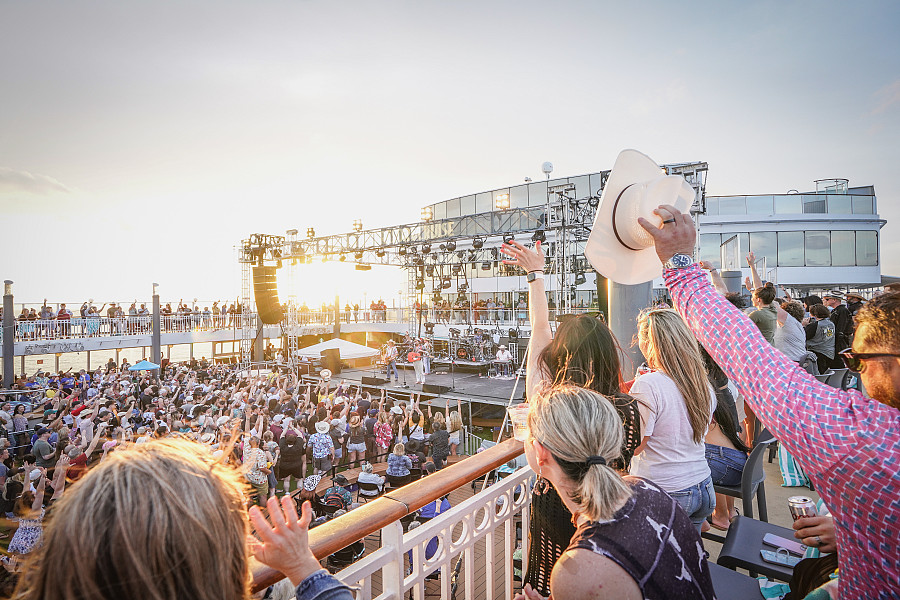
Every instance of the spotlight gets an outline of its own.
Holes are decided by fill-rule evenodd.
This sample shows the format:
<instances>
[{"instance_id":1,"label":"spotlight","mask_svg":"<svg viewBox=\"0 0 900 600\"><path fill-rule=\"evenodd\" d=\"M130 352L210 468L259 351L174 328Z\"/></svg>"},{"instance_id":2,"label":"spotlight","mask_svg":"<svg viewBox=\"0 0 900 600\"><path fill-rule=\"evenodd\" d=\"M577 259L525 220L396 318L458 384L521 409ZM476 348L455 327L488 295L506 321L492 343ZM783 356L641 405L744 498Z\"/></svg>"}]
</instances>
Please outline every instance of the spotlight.
<instances>
[{"instance_id":1,"label":"spotlight","mask_svg":"<svg viewBox=\"0 0 900 600\"><path fill-rule=\"evenodd\" d=\"M422 254L427 254L429 253L431 249L431 245L429 244L423 244L423 245L421 249Z\"/></svg>"},{"instance_id":2,"label":"spotlight","mask_svg":"<svg viewBox=\"0 0 900 600\"><path fill-rule=\"evenodd\" d=\"M532 236L532 241L536 242L540 241L542 243L546 243L546 236L544 230L536 230Z\"/></svg>"},{"instance_id":3,"label":"spotlight","mask_svg":"<svg viewBox=\"0 0 900 600\"><path fill-rule=\"evenodd\" d=\"M491 250L491 254L492 256L495 260L499 258L499 255L500 253L498 248L492 248Z\"/></svg>"},{"instance_id":4,"label":"spotlight","mask_svg":"<svg viewBox=\"0 0 900 600\"><path fill-rule=\"evenodd\" d=\"M451 252L455 251L456 249L456 242L451 240L446 243L446 251Z\"/></svg>"},{"instance_id":5,"label":"spotlight","mask_svg":"<svg viewBox=\"0 0 900 600\"><path fill-rule=\"evenodd\" d=\"M503 242L507 244L508 244L513 241L515 239L513 235L505 235L503 238Z\"/></svg>"},{"instance_id":6,"label":"spotlight","mask_svg":"<svg viewBox=\"0 0 900 600\"><path fill-rule=\"evenodd\" d=\"M465 281L457 286L457 288L460 293L464 292L468 290L468 285Z\"/></svg>"},{"instance_id":7,"label":"spotlight","mask_svg":"<svg viewBox=\"0 0 900 600\"><path fill-rule=\"evenodd\" d=\"M434 330L435 324L431 322L428 322L424 323L426 335L432 335L434 334Z\"/></svg>"},{"instance_id":8,"label":"spotlight","mask_svg":"<svg viewBox=\"0 0 900 600\"><path fill-rule=\"evenodd\" d=\"M495 196L495 208L499 210L504 210L510 207L509 194L499 194Z\"/></svg>"},{"instance_id":9,"label":"spotlight","mask_svg":"<svg viewBox=\"0 0 900 600\"><path fill-rule=\"evenodd\" d=\"M421 209L421 219L424 221L431 221L433 218L433 209L431 206L427 206Z\"/></svg>"},{"instance_id":10,"label":"spotlight","mask_svg":"<svg viewBox=\"0 0 900 600\"><path fill-rule=\"evenodd\" d=\"M380 248L375 252L376 256L380 258L385 256L385 250Z\"/></svg>"},{"instance_id":11,"label":"spotlight","mask_svg":"<svg viewBox=\"0 0 900 600\"><path fill-rule=\"evenodd\" d=\"M416 246L412 245L411 247L410 245L407 249L408 254L415 254L417 250Z\"/></svg>"},{"instance_id":12,"label":"spotlight","mask_svg":"<svg viewBox=\"0 0 900 600\"><path fill-rule=\"evenodd\" d=\"M310 226L307 230L307 236L310 240L316 236L315 229L311 227Z\"/></svg>"},{"instance_id":13,"label":"spotlight","mask_svg":"<svg viewBox=\"0 0 900 600\"><path fill-rule=\"evenodd\" d=\"M452 285L451 281L448 277L444 277L442 280L441 287L443 289L448 289L453 286Z\"/></svg>"},{"instance_id":14,"label":"spotlight","mask_svg":"<svg viewBox=\"0 0 900 600\"><path fill-rule=\"evenodd\" d=\"M428 265L425 270L426 270L426 274L430 277L433 277L434 273L434 266L432 265Z\"/></svg>"},{"instance_id":15,"label":"spotlight","mask_svg":"<svg viewBox=\"0 0 900 600\"><path fill-rule=\"evenodd\" d=\"M491 269L491 263L490 261L486 261L481 264L481 268L482 270L487 271Z\"/></svg>"},{"instance_id":16,"label":"spotlight","mask_svg":"<svg viewBox=\"0 0 900 600\"><path fill-rule=\"evenodd\" d=\"M407 250L406 247L402 246L398 248L398 254L402 256L407 254ZM383 253L381 255L382 257L384 252L383 250L379 251Z\"/></svg>"},{"instance_id":17,"label":"spotlight","mask_svg":"<svg viewBox=\"0 0 900 600\"><path fill-rule=\"evenodd\" d=\"M370 266L372 265L364 264L355 264L355 269L359 271L370 271L372 267Z\"/></svg>"},{"instance_id":18,"label":"spotlight","mask_svg":"<svg viewBox=\"0 0 900 600\"><path fill-rule=\"evenodd\" d=\"M454 275L459 275L461 271L461 265L457 264L453 264L451 268L451 273Z\"/></svg>"},{"instance_id":19,"label":"spotlight","mask_svg":"<svg viewBox=\"0 0 900 600\"><path fill-rule=\"evenodd\" d=\"M359 260L363 258L363 252L361 251L359 251L355 253L354 256L357 260Z\"/></svg>"},{"instance_id":20,"label":"spotlight","mask_svg":"<svg viewBox=\"0 0 900 600\"><path fill-rule=\"evenodd\" d=\"M576 274L574 281L574 285L580 285L585 283L586 282L586 278L584 272L580 272Z\"/></svg>"},{"instance_id":21,"label":"spotlight","mask_svg":"<svg viewBox=\"0 0 900 600\"><path fill-rule=\"evenodd\" d=\"M480 238L474 238L472 244L474 249L479 249L483 248L484 240Z\"/></svg>"},{"instance_id":22,"label":"spotlight","mask_svg":"<svg viewBox=\"0 0 900 600\"><path fill-rule=\"evenodd\" d=\"M599 197L595 196L591 196L588 200L588 203L591 208L596 208L599 204Z\"/></svg>"},{"instance_id":23,"label":"spotlight","mask_svg":"<svg viewBox=\"0 0 900 600\"><path fill-rule=\"evenodd\" d=\"M442 299L440 292L436 291L433 292L433 297L432 297L434 302L440 302Z\"/></svg>"},{"instance_id":24,"label":"spotlight","mask_svg":"<svg viewBox=\"0 0 900 600\"><path fill-rule=\"evenodd\" d=\"M339 259L340 262L344 262L346 260L346 256L344 254L340 254Z\"/></svg>"},{"instance_id":25,"label":"spotlight","mask_svg":"<svg viewBox=\"0 0 900 600\"><path fill-rule=\"evenodd\" d=\"M417 290L424 290L425 286L424 281L420 279L416 281L415 288Z\"/></svg>"},{"instance_id":26,"label":"spotlight","mask_svg":"<svg viewBox=\"0 0 900 600\"><path fill-rule=\"evenodd\" d=\"M518 338L518 331L515 329L509 329L508 332L508 337L510 340L514 340Z\"/></svg>"},{"instance_id":27,"label":"spotlight","mask_svg":"<svg viewBox=\"0 0 900 600\"><path fill-rule=\"evenodd\" d=\"M355 219L352 223L352 228L354 232L358 232L362 231L363 227L363 224L361 220L357 219Z\"/></svg>"}]
</instances>

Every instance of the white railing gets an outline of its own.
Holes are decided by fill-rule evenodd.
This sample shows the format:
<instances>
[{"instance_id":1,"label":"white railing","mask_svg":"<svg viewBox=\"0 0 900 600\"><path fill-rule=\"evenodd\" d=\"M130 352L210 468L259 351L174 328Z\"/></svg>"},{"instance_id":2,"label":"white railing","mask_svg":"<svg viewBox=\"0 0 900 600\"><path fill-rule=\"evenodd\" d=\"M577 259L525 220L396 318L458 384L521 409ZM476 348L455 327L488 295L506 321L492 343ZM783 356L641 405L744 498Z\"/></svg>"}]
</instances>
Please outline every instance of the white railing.
<instances>
[{"instance_id":1,"label":"white railing","mask_svg":"<svg viewBox=\"0 0 900 600\"><path fill-rule=\"evenodd\" d=\"M476 598L496 599L495 584L502 577L503 591L499 598L512 598L515 592L513 556L517 546L517 522L522 523L522 549L526 548L531 491L536 476L529 467L523 467L471 498L406 533L398 520L381 529L382 547L336 574L344 583L361 587L356 600L400 600L411 589L416 600L424 599L427 576L439 571L440 597L449 599L455 567L461 558L463 567L462 584L454 597L472 600ZM484 594L476 596L475 574L484 566ZM373 596L372 575L381 573L382 591ZM437 548L433 556L426 558L426 547L433 538L437 538ZM484 541L484 550L480 558L476 550L476 543ZM496 538L502 536L502 552L497 552ZM523 551L522 573L526 570L525 558L528 553Z\"/></svg>"},{"instance_id":2,"label":"white railing","mask_svg":"<svg viewBox=\"0 0 900 600\"><path fill-rule=\"evenodd\" d=\"M16 321L16 341L25 341L80 338L91 337L111 337L147 334L152 333L152 316L127 316L125 317L104 317L86 318L76 317L66 320L52 320ZM161 333L170 333L205 331L217 331L225 329L240 329L242 315L200 315L179 315L161 316ZM257 315L253 313L249 315L250 327L257 327Z\"/></svg>"}]
</instances>

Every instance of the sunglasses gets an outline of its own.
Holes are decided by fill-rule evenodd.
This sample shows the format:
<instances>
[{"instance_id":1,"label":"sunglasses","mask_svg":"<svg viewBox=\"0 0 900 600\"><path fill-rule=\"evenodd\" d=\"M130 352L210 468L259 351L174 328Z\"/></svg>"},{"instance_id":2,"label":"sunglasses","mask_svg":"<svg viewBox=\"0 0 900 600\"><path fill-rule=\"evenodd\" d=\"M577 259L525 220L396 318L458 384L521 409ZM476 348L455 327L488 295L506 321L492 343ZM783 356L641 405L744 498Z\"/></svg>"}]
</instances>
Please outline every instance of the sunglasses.
<instances>
[{"instance_id":1,"label":"sunglasses","mask_svg":"<svg viewBox=\"0 0 900 600\"><path fill-rule=\"evenodd\" d=\"M853 352L849 347L839 353L842 360L848 369L854 372L859 373L863 372L865 365L863 361L870 359L882 357L896 357L900 358L900 354L892 353L861 353Z\"/></svg>"}]
</instances>

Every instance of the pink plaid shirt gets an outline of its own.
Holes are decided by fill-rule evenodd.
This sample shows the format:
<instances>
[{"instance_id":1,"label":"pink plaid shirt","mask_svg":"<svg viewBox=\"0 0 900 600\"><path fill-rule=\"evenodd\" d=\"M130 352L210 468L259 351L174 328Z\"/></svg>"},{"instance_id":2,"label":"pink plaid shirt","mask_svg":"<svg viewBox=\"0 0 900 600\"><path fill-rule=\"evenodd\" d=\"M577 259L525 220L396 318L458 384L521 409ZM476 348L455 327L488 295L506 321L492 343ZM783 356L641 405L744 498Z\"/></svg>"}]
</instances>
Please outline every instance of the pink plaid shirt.
<instances>
[{"instance_id":1,"label":"pink plaid shirt","mask_svg":"<svg viewBox=\"0 0 900 600\"><path fill-rule=\"evenodd\" d=\"M839 554L841 598L900 598L900 411L866 397L856 390L842 391L821 383L766 342L756 326L712 287L703 271L696 264L688 268L665 270L664 277L675 306L699 340L738 388L760 419L801 465L834 516Z\"/></svg>"}]
</instances>

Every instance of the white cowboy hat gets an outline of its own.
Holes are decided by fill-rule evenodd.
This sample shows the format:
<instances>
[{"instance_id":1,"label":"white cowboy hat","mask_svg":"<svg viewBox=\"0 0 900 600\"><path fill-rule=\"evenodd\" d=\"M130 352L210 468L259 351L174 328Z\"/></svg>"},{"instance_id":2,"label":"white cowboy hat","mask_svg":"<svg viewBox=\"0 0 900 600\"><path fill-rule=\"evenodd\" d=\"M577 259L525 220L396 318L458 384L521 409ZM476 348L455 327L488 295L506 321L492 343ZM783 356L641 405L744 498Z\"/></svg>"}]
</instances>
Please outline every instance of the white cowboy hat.
<instances>
[{"instance_id":1,"label":"white cowboy hat","mask_svg":"<svg viewBox=\"0 0 900 600\"><path fill-rule=\"evenodd\" d=\"M332 376L332 374L331 370L327 369L322 369L319 374L322 379L326 381L330 380Z\"/></svg>"},{"instance_id":2,"label":"white cowboy hat","mask_svg":"<svg viewBox=\"0 0 900 600\"><path fill-rule=\"evenodd\" d=\"M317 432L322 434L329 433L331 425L328 421L316 421L315 427Z\"/></svg>"},{"instance_id":3,"label":"white cowboy hat","mask_svg":"<svg viewBox=\"0 0 900 600\"><path fill-rule=\"evenodd\" d=\"M652 211L661 205L670 204L682 212L688 212L695 196L694 189L680 176L666 176L662 169L649 157L635 150L627 149L619 154L601 195L601 201L584 253L596 271L614 282L629 285L644 283L662 275L662 265L655 251L653 238L639 225L638 218L643 217L657 227L664 226L661 218Z\"/></svg>"}]
</instances>

